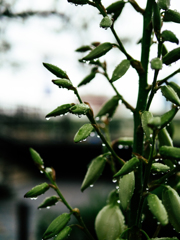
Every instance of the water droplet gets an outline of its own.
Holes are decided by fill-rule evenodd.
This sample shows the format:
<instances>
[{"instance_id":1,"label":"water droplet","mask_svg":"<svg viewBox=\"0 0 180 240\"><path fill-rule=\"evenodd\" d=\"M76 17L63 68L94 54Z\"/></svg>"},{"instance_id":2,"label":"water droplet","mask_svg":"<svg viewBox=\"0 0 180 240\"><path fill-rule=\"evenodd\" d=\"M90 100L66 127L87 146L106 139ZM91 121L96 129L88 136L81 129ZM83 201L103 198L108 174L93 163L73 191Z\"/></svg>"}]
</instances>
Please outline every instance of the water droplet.
<instances>
[{"instance_id":1,"label":"water droplet","mask_svg":"<svg viewBox=\"0 0 180 240\"><path fill-rule=\"evenodd\" d=\"M113 179L112 182L115 183L117 182L117 179Z\"/></svg>"},{"instance_id":2,"label":"water droplet","mask_svg":"<svg viewBox=\"0 0 180 240\"><path fill-rule=\"evenodd\" d=\"M91 184L90 187L93 187L95 185Z\"/></svg>"},{"instance_id":3,"label":"water droplet","mask_svg":"<svg viewBox=\"0 0 180 240\"><path fill-rule=\"evenodd\" d=\"M150 134L150 138L154 137L153 136L153 134Z\"/></svg>"},{"instance_id":4,"label":"water droplet","mask_svg":"<svg viewBox=\"0 0 180 240\"><path fill-rule=\"evenodd\" d=\"M121 149L123 148L123 145L118 145L118 148Z\"/></svg>"},{"instance_id":5,"label":"water droplet","mask_svg":"<svg viewBox=\"0 0 180 240\"><path fill-rule=\"evenodd\" d=\"M98 136L97 134L97 138L100 138L99 134Z\"/></svg>"},{"instance_id":6,"label":"water droplet","mask_svg":"<svg viewBox=\"0 0 180 240\"><path fill-rule=\"evenodd\" d=\"M50 206L45 207L48 209L50 209Z\"/></svg>"},{"instance_id":7,"label":"water droplet","mask_svg":"<svg viewBox=\"0 0 180 240\"><path fill-rule=\"evenodd\" d=\"M29 198L32 200L35 200L39 197L31 197L33 198Z\"/></svg>"},{"instance_id":8,"label":"water droplet","mask_svg":"<svg viewBox=\"0 0 180 240\"><path fill-rule=\"evenodd\" d=\"M119 186L116 186L117 191L119 188Z\"/></svg>"},{"instance_id":9,"label":"water droplet","mask_svg":"<svg viewBox=\"0 0 180 240\"><path fill-rule=\"evenodd\" d=\"M103 142L102 146L106 146Z\"/></svg>"},{"instance_id":10,"label":"water droplet","mask_svg":"<svg viewBox=\"0 0 180 240\"><path fill-rule=\"evenodd\" d=\"M120 204L120 200L116 200L118 201L116 202Z\"/></svg>"},{"instance_id":11,"label":"water droplet","mask_svg":"<svg viewBox=\"0 0 180 240\"><path fill-rule=\"evenodd\" d=\"M83 117L81 116L83 115L78 115L79 118Z\"/></svg>"},{"instance_id":12,"label":"water droplet","mask_svg":"<svg viewBox=\"0 0 180 240\"><path fill-rule=\"evenodd\" d=\"M86 141L88 139L83 139L83 141Z\"/></svg>"},{"instance_id":13,"label":"water droplet","mask_svg":"<svg viewBox=\"0 0 180 240\"><path fill-rule=\"evenodd\" d=\"M94 131L93 133L92 131L90 134L91 137L94 137L95 135Z\"/></svg>"},{"instance_id":14,"label":"water droplet","mask_svg":"<svg viewBox=\"0 0 180 240\"><path fill-rule=\"evenodd\" d=\"M41 169L40 173L43 174L43 171Z\"/></svg>"},{"instance_id":15,"label":"water droplet","mask_svg":"<svg viewBox=\"0 0 180 240\"><path fill-rule=\"evenodd\" d=\"M130 115L133 115L133 112L130 112Z\"/></svg>"},{"instance_id":16,"label":"water droplet","mask_svg":"<svg viewBox=\"0 0 180 240\"><path fill-rule=\"evenodd\" d=\"M50 117L46 117L46 120L50 120Z\"/></svg>"},{"instance_id":17,"label":"water droplet","mask_svg":"<svg viewBox=\"0 0 180 240\"><path fill-rule=\"evenodd\" d=\"M97 121L101 118L98 117L96 117L95 120Z\"/></svg>"}]
</instances>

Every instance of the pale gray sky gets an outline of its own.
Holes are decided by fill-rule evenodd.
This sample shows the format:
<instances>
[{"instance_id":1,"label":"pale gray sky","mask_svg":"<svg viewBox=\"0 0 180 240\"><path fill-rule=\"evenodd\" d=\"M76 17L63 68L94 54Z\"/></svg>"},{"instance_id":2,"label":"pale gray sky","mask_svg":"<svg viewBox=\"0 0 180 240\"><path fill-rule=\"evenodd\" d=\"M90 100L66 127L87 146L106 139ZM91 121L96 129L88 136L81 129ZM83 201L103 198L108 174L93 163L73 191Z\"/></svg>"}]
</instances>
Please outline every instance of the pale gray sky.
<instances>
[{"instance_id":1,"label":"pale gray sky","mask_svg":"<svg viewBox=\"0 0 180 240\"><path fill-rule=\"evenodd\" d=\"M23 0L18 0L13 10L17 12L30 9L35 10L54 10L54 7L71 18L72 26L67 26L62 20L55 17L51 17L47 19L35 17L27 20L23 22L19 19L8 21L5 18L2 22L1 38L7 38L12 45L12 49L3 56L3 64L0 70L0 102L2 107L9 108L15 108L19 105L39 108L46 113L52 110L61 104L73 102L75 98L73 93L64 89L60 89L50 82L55 77L43 67L42 62L47 62L58 66L67 72L72 81L75 86L90 72L90 67L87 66L83 67L78 61L83 55L73 51L81 45L87 45L94 41L107 42L115 42L114 38L110 30L105 30L99 27L99 23L102 18L94 8L89 6L75 6L70 4L64 0L55 1L51 0L46 1L36 0L29 1ZM126 4L125 9L115 26L116 31L121 39L129 38L129 42L125 46L128 52L136 59L140 59L140 45L135 44L141 38L142 28L142 16L134 11L130 4ZM123 78L115 82L116 86L125 99L135 106L137 94L138 83L138 79L134 69L130 69ZM109 83L102 76L98 75L88 86L82 86L79 90L80 94L92 94L114 96L114 91L109 87ZM101 58L108 61L108 70L110 77L113 69L126 57L116 49L114 49ZM159 76L163 78L179 67L179 61L170 67L164 66ZM163 29L172 30L180 40L180 24L173 24L165 23ZM162 97L161 94L156 97L157 101L153 106L154 110L161 108ZM180 4L179 0L171 0L171 9L176 9L180 11ZM13 68L5 63L9 60L21 65L19 68ZM77 27L84 25L84 21L88 22L89 26L87 31ZM147 1L143 0L136 0L141 7L145 7ZM170 43L166 45L169 50L177 47L176 44ZM153 50L151 54L150 58L156 57L156 46L153 46ZM114 1L102 0L106 7ZM152 71L149 69L150 82L152 78ZM175 79L180 82L180 76ZM3 34L3 29L7 30Z\"/></svg>"}]
</instances>

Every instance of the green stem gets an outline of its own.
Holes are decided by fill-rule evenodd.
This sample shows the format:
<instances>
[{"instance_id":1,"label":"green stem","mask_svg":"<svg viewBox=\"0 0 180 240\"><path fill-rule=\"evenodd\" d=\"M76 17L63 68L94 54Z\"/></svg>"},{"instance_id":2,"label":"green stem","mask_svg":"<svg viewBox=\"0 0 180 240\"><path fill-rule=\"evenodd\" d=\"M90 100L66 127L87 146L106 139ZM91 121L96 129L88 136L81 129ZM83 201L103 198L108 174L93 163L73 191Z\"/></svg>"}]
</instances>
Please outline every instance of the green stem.
<instances>
[{"instance_id":1,"label":"green stem","mask_svg":"<svg viewBox=\"0 0 180 240\"><path fill-rule=\"evenodd\" d=\"M150 95L148 101L146 109L146 111L148 111L150 107L153 97L154 97L156 84L159 71L160 70L156 70L155 69L153 82Z\"/></svg>"},{"instance_id":2,"label":"green stem","mask_svg":"<svg viewBox=\"0 0 180 240\"><path fill-rule=\"evenodd\" d=\"M101 139L104 144L105 144L108 149L112 154L113 157L122 165L126 164L125 163L125 161L119 157L116 153L112 148L104 136L101 132L94 118L92 113L88 113L86 114L89 120L95 129L97 133ZM78 98L79 102L82 103L83 103L83 102L76 88L75 87L74 92Z\"/></svg>"},{"instance_id":3,"label":"green stem","mask_svg":"<svg viewBox=\"0 0 180 240\"><path fill-rule=\"evenodd\" d=\"M158 82L158 86L162 85L164 83L178 73L180 73L180 68L178 69L171 74L167 76L167 77L163 79L158 81L157 84Z\"/></svg>"},{"instance_id":4,"label":"green stem","mask_svg":"<svg viewBox=\"0 0 180 240\"><path fill-rule=\"evenodd\" d=\"M52 186L51 186L57 193L61 200L64 204L73 214L81 225L82 225L83 229L83 230L87 235L90 240L94 240L94 239L87 228L79 212L77 215L77 211L74 210L68 203L62 194L58 187L56 183L46 172L44 168L40 169L42 170L48 179L49 179L52 184Z\"/></svg>"},{"instance_id":5,"label":"green stem","mask_svg":"<svg viewBox=\"0 0 180 240\"><path fill-rule=\"evenodd\" d=\"M138 97L136 107L136 109L134 113L134 137L133 152L137 153L141 155L143 154L143 138L144 140L143 131L141 125L140 112L144 111L146 107L147 98L148 94L147 85L148 87L147 78L148 72L149 54L151 43L152 26L151 21L153 6L155 0L148 0L147 3L143 18L144 19L143 24L143 32L141 52L141 60L142 66L144 70L143 72L139 74L139 86ZM136 178L135 189L134 194L131 201L131 210L129 214L128 220L129 222L129 226L133 226L137 224L138 222L138 226L140 229L140 223L138 217L138 212L140 212L142 207L143 206L139 204L141 198L143 179L143 163L140 163L139 167L135 173L135 180ZM137 237L137 233L135 230L133 233L132 231L133 240L139 240Z\"/></svg>"}]
</instances>

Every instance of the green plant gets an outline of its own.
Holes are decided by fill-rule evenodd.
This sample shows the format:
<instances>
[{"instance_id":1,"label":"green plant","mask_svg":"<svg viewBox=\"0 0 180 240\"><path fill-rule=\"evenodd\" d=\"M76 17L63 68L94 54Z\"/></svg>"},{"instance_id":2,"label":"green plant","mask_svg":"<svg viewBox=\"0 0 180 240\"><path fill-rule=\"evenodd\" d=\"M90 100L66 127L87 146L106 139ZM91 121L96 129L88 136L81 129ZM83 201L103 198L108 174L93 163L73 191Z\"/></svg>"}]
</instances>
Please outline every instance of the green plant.
<instances>
[{"instance_id":1,"label":"green plant","mask_svg":"<svg viewBox=\"0 0 180 240\"><path fill-rule=\"evenodd\" d=\"M170 81L171 77L180 72L180 68L163 79L158 80L158 75L164 65L169 65L180 59L180 47L168 52L165 46L166 42L180 43L174 33L169 30L162 31L162 25L169 21L180 24L180 13L170 9L170 0L147 0L146 8L142 9L134 0L120 0L105 8L100 0L67 0L76 5L83 5L87 4L98 9L102 17L100 27L110 29L115 38L116 43L105 42L101 44L96 42L89 45L78 48L76 52L84 52L91 51L79 61L88 62L92 68L90 74L79 83L78 87L85 85L95 78L97 74L103 74L115 92L115 96L104 104L95 117L90 104L82 101L77 89L69 78L66 72L51 64L47 63L42 63L49 71L59 78L52 82L59 87L71 90L77 96L79 103L63 104L45 116L48 118L63 115L67 113L87 116L89 123L83 125L75 135L74 141L79 142L85 139L94 131L99 135L104 145L102 155L95 157L89 166L81 187L82 192L94 183L102 173L107 163L112 171L112 179L116 182L117 186L109 195L106 206L98 213L95 223L95 229L99 240L113 240L128 239L132 240L147 239L179 239L175 237L158 237L161 228L170 224L179 234L180 230L180 198L178 194L179 184L178 173L180 169L180 149L173 146L171 130L172 121L180 107L180 87L175 83ZM63 202L69 211L57 217L49 226L44 234L43 240L55 236L55 240L65 239L70 233L73 226L67 226L72 214L76 217L79 223L75 225L87 233L87 239L94 239L84 223L79 210L70 206L56 184L55 173L54 169L44 167L44 163L40 156L34 149L30 149L33 160L50 181L50 184L44 183L37 186L26 193L25 197L36 197L52 187L58 195L47 198L40 207L46 207L54 204L58 201ZM114 26L115 22L120 16L126 4L130 4L143 16L143 32L141 42L141 57L140 61L133 58L126 50L116 32ZM109 123L115 112L120 100L133 114L134 124L134 139L120 138L111 142L109 131ZM132 107L123 97L115 87L114 82L123 77L131 66L135 69L139 77L139 89L136 107ZM161 91L163 96L172 103L172 108L160 116L154 116L149 110L154 97L157 91ZM107 64L99 59L113 48L125 55L125 59L115 68L110 78L107 72ZM132 158L125 162L115 151L113 146L117 143L123 145L133 145ZM152 215L156 220L156 233L146 232L149 226L145 225L149 218L153 220ZM157 56L149 61L149 54L151 46L156 43L157 49ZM149 66L154 70L154 77L148 86L148 70Z\"/></svg>"}]
</instances>

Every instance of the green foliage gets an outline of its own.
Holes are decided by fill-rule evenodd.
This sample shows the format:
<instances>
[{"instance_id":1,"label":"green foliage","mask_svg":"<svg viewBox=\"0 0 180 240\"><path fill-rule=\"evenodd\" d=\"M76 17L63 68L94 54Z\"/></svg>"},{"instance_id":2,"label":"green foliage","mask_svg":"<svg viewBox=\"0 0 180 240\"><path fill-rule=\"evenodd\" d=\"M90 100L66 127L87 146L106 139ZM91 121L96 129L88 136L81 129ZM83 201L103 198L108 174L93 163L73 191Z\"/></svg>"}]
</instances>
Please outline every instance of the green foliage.
<instances>
[{"instance_id":1,"label":"green foliage","mask_svg":"<svg viewBox=\"0 0 180 240\"><path fill-rule=\"evenodd\" d=\"M85 115L89 121L75 133L74 142L78 143L87 138L93 131L97 133L103 143L102 154L94 158L89 165L80 189L85 190L97 181L103 172L106 164L109 168L112 175L110 181L116 182L116 186L110 193L106 204L98 213L95 220L95 229L98 240L138 240L145 239L177 240L177 237L161 237L160 228L170 223L179 235L180 229L180 198L178 192L180 182L178 175L180 168L180 148L174 147L171 127L180 105L180 86L169 79L179 73L179 68L165 78L159 81L159 72L164 70L167 65L173 64L180 59L180 47L176 48L168 52L165 45L166 42L179 44L179 40L173 32L169 30L162 31L162 25L166 26L166 22L180 23L180 13L170 9L170 0L147 0L146 8L142 9L134 0L124 1L116 1L105 8L100 0L67 0L76 5L85 5L94 6L102 16L99 26L110 30L115 39L114 43L105 42L101 43L97 42L82 46L75 51L83 53L89 51L86 56L79 60L82 63L88 63L91 69L89 74L75 88L65 71L49 63L43 63L45 68L58 77L53 83L59 87L73 91L79 102L63 104L46 115L46 117L54 117L68 114ZM34 149L30 148L30 153L34 161L40 170L49 180L51 184L43 183L31 189L25 196L33 198L45 192L51 187L58 195L47 197L37 208L44 208L55 205L60 200L67 208L70 213L64 213L54 219L45 232L42 238L47 239L55 236L55 240L67 239L73 228L78 227L79 231L83 230L89 240L95 239L86 225L78 208L72 208L66 200L56 183L55 170L48 167L44 168L44 163L40 156ZM114 27L114 22L121 17L121 12L126 8L126 4L131 4L135 11L143 15L143 32L141 41L142 49L140 61L131 56L125 48ZM87 87L90 82L96 78L97 74L102 74L116 93L100 109L95 117L90 103L82 101L78 91L78 87ZM109 129L109 122L113 117L119 105L119 100L134 116L134 133L133 138L119 138L112 141ZM118 89L114 86L114 82L121 78L120 82L123 86L124 76L130 67L134 68L139 78L139 87L136 106L131 106L120 93ZM159 90L162 94L162 98L167 100L171 103L172 107L161 115L154 116L150 108L155 95ZM108 57L107 53L113 49L123 55L125 59L117 64L109 77L106 61L101 61L101 57ZM125 162L114 150L115 144L133 146L132 157ZM151 50L152 42L157 45L157 54L153 59L149 60L149 54ZM151 221L154 216L153 222L156 226L154 232L148 231L149 226L145 226L147 221ZM77 219L78 223L67 226L72 214ZM154 73L153 79L147 74L150 67ZM101 200L101 192L97 196Z\"/></svg>"}]
</instances>

